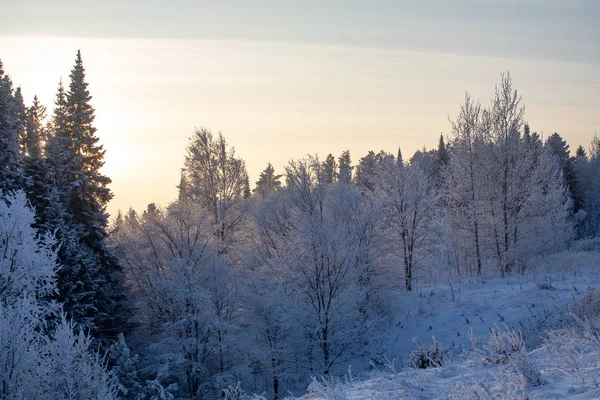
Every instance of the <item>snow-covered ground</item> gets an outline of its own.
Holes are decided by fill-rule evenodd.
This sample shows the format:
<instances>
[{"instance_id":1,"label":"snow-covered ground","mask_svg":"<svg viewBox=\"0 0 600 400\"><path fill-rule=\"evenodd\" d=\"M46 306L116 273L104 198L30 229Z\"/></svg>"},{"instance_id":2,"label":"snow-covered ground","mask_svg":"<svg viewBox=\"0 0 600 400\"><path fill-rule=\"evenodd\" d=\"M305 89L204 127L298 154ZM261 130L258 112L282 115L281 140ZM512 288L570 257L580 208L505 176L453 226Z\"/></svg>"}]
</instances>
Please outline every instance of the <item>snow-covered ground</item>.
<instances>
[{"instance_id":1,"label":"snow-covered ground","mask_svg":"<svg viewBox=\"0 0 600 400\"><path fill-rule=\"evenodd\" d=\"M393 327L388 337L388 365L378 365L368 375L353 377L351 371L343 378L336 378L328 381L318 378L309 386L309 393L301 399L464 399L552 399L557 398L600 399L600 339L583 321L573 322L572 311L574 304L581 301L587 289L598 287L600 280L600 251L564 253L545 258L531 265L525 274L504 279L496 278L481 282L475 281L441 285L399 294ZM445 351L443 365L437 368L417 369L407 367L410 353L418 349L412 339L418 337L428 348L432 349L432 335ZM514 349L514 341L525 344L523 349ZM490 338L491 331L498 334Z\"/></svg>"}]
</instances>

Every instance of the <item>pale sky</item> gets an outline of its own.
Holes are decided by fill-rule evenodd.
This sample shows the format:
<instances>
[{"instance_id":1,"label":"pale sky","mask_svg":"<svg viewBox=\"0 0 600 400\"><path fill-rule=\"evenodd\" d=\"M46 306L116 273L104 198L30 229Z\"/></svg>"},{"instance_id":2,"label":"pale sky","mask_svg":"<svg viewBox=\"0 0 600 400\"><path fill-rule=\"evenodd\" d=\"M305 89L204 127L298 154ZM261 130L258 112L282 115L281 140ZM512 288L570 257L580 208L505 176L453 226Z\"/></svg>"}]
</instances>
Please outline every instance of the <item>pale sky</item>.
<instances>
[{"instance_id":1,"label":"pale sky","mask_svg":"<svg viewBox=\"0 0 600 400\"><path fill-rule=\"evenodd\" d=\"M600 1L537 0L333 1L304 0L218 1L92 1L0 0L0 58L15 84L21 86L28 104L35 93L51 109L60 76L67 82L77 49L81 49L93 100L99 139L107 150L105 172L113 181L111 188L116 196L108 208L111 213L132 207L141 212L150 201L165 205L174 199L187 141L197 125L221 132L246 162L252 184L270 160L280 174L289 160L317 153L322 157L349 149L355 163L370 150L395 152L399 145L407 157L420 147L434 148L441 133L450 134L449 119L455 116L466 91L487 105L502 72L510 71L515 87L522 93L530 127L546 136L558 131L574 149L581 144L586 148L600 127Z\"/></svg>"}]
</instances>

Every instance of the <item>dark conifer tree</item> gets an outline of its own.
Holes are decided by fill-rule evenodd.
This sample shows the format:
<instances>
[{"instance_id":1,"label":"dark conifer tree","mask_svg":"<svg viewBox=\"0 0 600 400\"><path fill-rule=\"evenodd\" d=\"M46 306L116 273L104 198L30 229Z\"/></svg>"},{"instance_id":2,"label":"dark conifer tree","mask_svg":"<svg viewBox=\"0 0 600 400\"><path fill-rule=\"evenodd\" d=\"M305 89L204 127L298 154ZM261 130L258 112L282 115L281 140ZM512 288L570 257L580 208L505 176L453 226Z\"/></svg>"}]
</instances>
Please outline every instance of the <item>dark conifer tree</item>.
<instances>
[{"instance_id":1,"label":"dark conifer tree","mask_svg":"<svg viewBox=\"0 0 600 400\"><path fill-rule=\"evenodd\" d=\"M436 154L436 163L438 168L441 168L447 164L450 158L449 153L446 147L443 134L441 134L439 139L438 148Z\"/></svg>"},{"instance_id":2,"label":"dark conifer tree","mask_svg":"<svg viewBox=\"0 0 600 400\"><path fill-rule=\"evenodd\" d=\"M74 67L71 72L69 90L65 93L60 84L53 121L53 135L48 144L48 163L52 166L53 180L56 186L58 205L50 213L51 226L58 230L60 245L59 260L64 267L58 272L58 300L64 302L66 310L75 320L98 337L111 339L124 329L125 314L121 304L124 299L121 270L115 258L111 255L106 246L108 215L105 207L113 196L108 186L111 180L100 173L104 160L105 151L98 141L93 123L95 117L81 56L78 50Z\"/></svg>"},{"instance_id":3,"label":"dark conifer tree","mask_svg":"<svg viewBox=\"0 0 600 400\"><path fill-rule=\"evenodd\" d=\"M16 97L13 93L12 82L9 76L5 74L0 60L0 191L4 192L22 189L22 155L19 148L19 136L22 129L23 122L19 115L20 107L22 104L22 97Z\"/></svg>"},{"instance_id":4,"label":"dark conifer tree","mask_svg":"<svg viewBox=\"0 0 600 400\"><path fill-rule=\"evenodd\" d=\"M268 163L267 167L260 174L259 180L256 182L256 186L253 192L264 198L268 196L269 194L277 192L281 189L281 184L280 180L283 175L276 175L273 167L271 163Z\"/></svg>"},{"instance_id":5,"label":"dark conifer tree","mask_svg":"<svg viewBox=\"0 0 600 400\"><path fill-rule=\"evenodd\" d=\"M547 139L546 144L550 151L554 154L558 161L563 173L563 176L567 184L573 203L573 211L576 212L582 207L582 199L577 190L577 180L573 165L573 159L570 155L569 145L566 142L558 133L555 133Z\"/></svg>"},{"instance_id":6,"label":"dark conifer tree","mask_svg":"<svg viewBox=\"0 0 600 400\"><path fill-rule=\"evenodd\" d=\"M576 159L582 159L587 161L587 154L584 148L580 145L577 149L576 152L576 156L575 154Z\"/></svg>"},{"instance_id":7,"label":"dark conifer tree","mask_svg":"<svg viewBox=\"0 0 600 400\"><path fill-rule=\"evenodd\" d=\"M374 189L374 184L373 180L376 163L375 155L374 151L369 151L366 156L362 157L359 162L356 168L356 172L354 177L355 183L357 187L364 188L373 191Z\"/></svg>"},{"instance_id":8,"label":"dark conifer tree","mask_svg":"<svg viewBox=\"0 0 600 400\"><path fill-rule=\"evenodd\" d=\"M360 188L365 188L371 191L375 190L375 176L377 167L388 159L393 159L394 156L382 150L377 154L370 150L367 155L360 160L358 165L357 165L354 178L356 186Z\"/></svg>"},{"instance_id":9,"label":"dark conifer tree","mask_svg":"<svg viewBox=\"0 0 600 400\"><path fill-rule=\"evenodd\" d=\"M330 153L327 157L323 164L323 169L326 179L326 183L332 183L338 180L337 164L334 156Z\"/></svg>"},{"instance_id":10,"label":"dark conifer tree","mask_svg":"<svg viewBox=\"0 0 600 400\"><path fill-rule=\"evenodd\" d=\"M346 184L350 184L352 181L352 172L353 168L351 165L351 159L349 150L347 150L342 152L341 156L338 158L339 172L339 182Z\"/></svg>"},{"instance_id":11,"label":"dark conifer tree","mask_svg":"<svg viewBox=\"0 0 600 400\"><path fill-rule=\"evenodd\" d=\"M14 92L13 100L14 102L14 112L16 119L16 124L18 142L21 153L24 154L25 152L25 134L26 112L26 108L24 102L21 87L18 87Z\"/></svg>"},{"instance_id":12,"label":"dark conifer tree","mask_svg":"<svg viewBox=\"0 0 600 400\"><path fill-rule=\"evenodd\" d=\"M399 146L396 158L396 164L399 165L403 165L404 163L404 162L402 154L401 149Z\"/></svg>"},{"instance_id":13,"label":"dark conifer tree","mask_svg":"<svg viewBox=\"0 0 600 400\"><path fill-rule=\"evenodd\" d=\"M433 163L433 172L435 179L436 184L440 185L442 178L442 172L450 160L450 156L445 143L443 134L440 135L437 151L435 151Z\"/></svg>"},{"instance_id":14,"label":"dark conifer tree","mask_svg":"<svg viewBox=\"0 0 600 400\"><path fill-rule=\"evenodd\" d=\"M36 210L36 228L44 232L47 221L47 213L52 199L50 194L53 186L52 177L49 171L44 155L43 146L46 136L44 122L46 115L46 109L40 102L36 95L32 105L26 110L25 131L23 144L24 152L24 166L25 190L29 200Z\"/></svg>"}]
</instances>

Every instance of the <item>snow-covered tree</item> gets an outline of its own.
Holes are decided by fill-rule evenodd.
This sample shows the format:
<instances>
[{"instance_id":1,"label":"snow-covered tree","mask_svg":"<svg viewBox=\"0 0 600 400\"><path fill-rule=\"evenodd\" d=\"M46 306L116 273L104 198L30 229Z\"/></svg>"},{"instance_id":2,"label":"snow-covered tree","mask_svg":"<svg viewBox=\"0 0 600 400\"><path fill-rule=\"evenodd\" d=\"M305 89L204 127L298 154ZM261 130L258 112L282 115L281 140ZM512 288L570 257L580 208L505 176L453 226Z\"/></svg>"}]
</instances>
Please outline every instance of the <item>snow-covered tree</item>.
<instances>
[{"instance_id":1,"label":"snow-covered tree","mask_svg":"<svg viewBox=\"0 0 600 400\"><path fill-rule=\"evenodd\" d=\"M563 138L556 132L547 139L545 144L557 159L569 191L570 196L573 201L573 212L576 213L581 207L582 200L577 191L577 184L574 168L574 159L570 154L569 146Z\"/></svg>"},{"instance_id":2,"label":"snow-covered tree","mask_svg":"<svg viewBox=\"0 0 600 400\"><path fill-rule=\"evenodd\" d=\"M521 135L524 124L524 109L521 104L522 98L513 87L510 75L502 75L502 81L497 87L487 118L487 132L489 143L484 149L487 199L490 215L491 241L494 248L499 269L502 275L511 272L517 264L521 264L528 256L548 250L548 244L552 244L554 249L561 248L570 237L568 218L570 211L570 205L561 170L548 152L532 141L523 140Z\"/></svg>"},{"instance_id":3,"label":"snow-covered tree","mask_svg":"<svg viewBox=\"0 0 600 400\"><path fill-rule=\"evenodd\" d=\"M34 219L34 212L29 208L25 194L21 191L6 197L6 200L0 200L0 302L6 307L24 298L38 298L53 293L55 286L54 277L56 270L54 238L47 235L40 237L32 226Z\"/></svg>"},{"instance_id":4,"label":"snow-covered tree","mask_svg":"<svg viewBox=\"0 0 600 400\"><path fill-rule=\"evenodd\" d=\"M44 398L51 400L111 400L117 398L118 385L115 379L106 369L106 362L100 354L92 350L92 338L81 330L76 333L75 323L69 321L65 315L61 314L60 321L50 337L46 339L42 347L47 363L47 367L51 374L44 389Z\"/></svg>"},{"instance_id":5,"label":"snow-covered tree","mask_svg":"<svg viewBox=\"0 0 600 400\"><path fill-rule=\"evenodd\" d=\"M419 263L432 252L431 239L435 236L436 232L432 222L435 220L438 201L433 178L418 162L409 164L397 163L392 158L388 158L376 169L375 182L375 194L383 208L390 240L394 243L394 250L402 261L404 277L404 285L407 290L412 290L414 272Z\"/></svg>"},{"instance_id":6,"label":"snow-covered tree","mask_svg":"<svg viewBox=\"0 0 600 400\"><path fill-rule=\"evenodd\" d=\"M244 193L247 187L248 177L244 161L235 156L235 150L229 147L224 137L219 133L218 137L214 139L210 130L203 128L196 130L189 142L186 152L184 167L181 173L181 182L179 186L179 202L192 202L208 212L211 217L215 235L220 239L219 250L220 254L226 254L235 239L235 235L244 220L244 214L241 210L241 201L245 198Z\"/></svg>"},{"instance_id":7,"label":"snow-covered tree","mask_svg":"<svg viewBox=\"0 0 600 400\"><path fill-rule=\"evenodd\" d=\"M48 221L48 215L55 191L54 184L51 171L44 156L44 148L47 137L44 122L46 115L46 109L40 102L36 95L35 97L32 106L27 109L25 129L24 158L24 189L30 202L36 211L36 228L42 230L46 230L46 225Z\"/></svg>"},{"instance_id":8,"label":"snow-covered tree","mask_svg":"<svg viewBox=\"0 0 600 400\"><path fill-rule=\"evenodd\" d=\"M280 389L287 376L291 375L290 371L293 367L293 362L297 350L294 344L301 340L302 333L298 330L290 313L290 309L295 308L295 303L290 298L289 294L291 290L284 277L281 277L266 264L253 275L247 291L244 295L245 310L250 317L250 329L255 340L251 341L252 349L251 358L264 370L269 371L273 394L273 399L279 399Z\"/></svg>"},{"instance_id":9,"label":"snow-covered tree","mask_svg":"<svg viewBox=\"0 0 600 400\"><path fill-rule=\"evenodd\" d=\"M46 308L38 304L39 299L53 292L55 285L54 278L56 267L56 254L53 248L52 237L40 238L32 225L34 221L34 212L28 206L25 194L21 191L7 196L5 200L0 200L0 349L0 398L8 399L40 398L44 393L43 383L47 381L48 372L42 359L43 339L38 330L48 312Z\"/></svg>"},{"instance_id":10,"label":"snow-covered tree","mask_svg":"<svg viewBox=\"0 0 600 400\"><path fill-rule=\"evenodd\" d=\"M121 259L131 288L132 302L136 310L138 328L133 333L150 340L147 351L154 364L150 372L158 382L166 384L177 381L179 389L173 393L196 398L213 395L236 380L235 375L241 357L235 335L240 304L236 279L223 256L218 252L220 239L213 234L212 214L192 203L176 202L167 209L145 214L141 221L133 212L126 215L119 229L114 232L111 238L115 252Z\"/></svg>"},{"instance_id":11,"label":"snow-covered tree","mask_svg":"<svg viewBox=\"0 0 600 400\"><path fill-rule=\"evenodd\" d=\"M286 170L288 183L284 195L287 210L282 237L277 237L275 255L271 261L274 273L282 274L295 287L290 294L298 306L290 311L306 340L298 345L303 351L306 368L316 368L325 375L329 374L333 366L345 359L358 355L368 341L368 334L374 335L373 328L380 315L372 306L374 299L375 275L370 276L373 260L373 250L376 242L374 224L378 223L376 208L370 197L361 195L358 190L343 184L328 185L319 160L315 158L290 162ZM360 347L359 340L364 341Z\"/></svg>"},{"instance_id":12,"label":"snow-covered tree","mask_svg":"<svg viewBox=\"0 0 600 400\"><path fill-rule=\"evenodd\" d=\"M455 247L460 254L460 260L457 260L457 264L475 265L476 274L481 276L483 267L482 252L482 233L481 222L483 207L482 193L484 182L482 174L482 149L483 141L481 129L481 106L470 98L467 93L458 116L452 123L453 140L452 145L452 153L444 178L444 196L447 206L447 216L453 233L452 237Z\"/></svg>"},{"instance_id":13,"label":"snow-covered tree","mask_svg":"<svg viewBox=\"0 0 600 400\"><path fill-rule=\"evenodd\" d=\"M582 207L582 212L579 216L581 225L580 230L580 235L584 237L595 237L600 235L600 140L596 135L591 142L589 154L589 161L583 152L578 152L579 156L576 159L576 167L580 189L583 198Z\"/></svg>"},{"instance_id":14,"label":"snow-covered tree","mask_svg":"<svg viewBox=\"0 0 600 400\"><path fill-rule=\"evenodd\" d=\"M21 191L6 197L6 201L0 201L0 252L3 256L0 262L0 356L0 397L4 399L114 399L116 386L99 354L91 351L91 339L81 331L75 335L73 323L67 323L64 313L54 328L46 325L46 318L57 309L55 305L46 303L43 299L55 290L56 254L52 237L48 235L39 236L34 228L34 212L28 205L25 194Z\"/></svg>"},{"instance_id":15,"label":"snow-covered tree","mask_svg":"<svg viewBox=\"0 0 600 400\"><path fill-rule=\"evenodd\" d=\"M111 373L118 381L119 398L122 400L140 400L144 399L144 389L140 383L139 366L140 357L136 354L133 354L127 344L123 334L119 334L117 340L110 347L107 355L111 364L115 366L111 369Z\"/></svg>"}]
</instances>

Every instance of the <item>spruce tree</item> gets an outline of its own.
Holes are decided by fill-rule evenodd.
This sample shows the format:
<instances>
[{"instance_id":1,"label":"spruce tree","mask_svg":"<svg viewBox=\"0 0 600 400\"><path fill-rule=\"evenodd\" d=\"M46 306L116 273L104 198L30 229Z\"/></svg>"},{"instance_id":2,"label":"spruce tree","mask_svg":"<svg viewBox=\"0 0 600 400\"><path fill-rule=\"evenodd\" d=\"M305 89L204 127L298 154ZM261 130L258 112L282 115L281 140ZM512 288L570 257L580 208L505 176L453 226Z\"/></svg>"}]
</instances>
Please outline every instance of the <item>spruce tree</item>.
<instances>
[{"instance_id":1,"label":"spruce tree","mask_svg":"<svg viewBox=\"0 0 600 400\"><path fill-rule=\"evenodd\" d=\"M19 117L19 112L20 108L19 99L15 97L13 93L12 82L9 76L4 73L2 62L0 60L0 191L6 194L7 192L17 190L22 188L22 156L19 149L19 134L21 130L22 121Z\"/></svg>"},{"instance_id":2,"label":"spruce tree","mask_svg":"<svg viewBox=\"0 0 600 400\"><path fill-rule=\"evenodd\" d=\"M323 170L325 174L327 184L328 183L332 183L336 181L337 181L338 177L337 168L337 164L335 159L333 155L330 153L323 164Z\"/></svg>"},{"instance_id":3,"label":"spruce tree","mask_svg":"<svg viewBox=\"0 0 600 400\"><path fill-rule=\"evenodd\" d=\"M16 119L16 125L18 142L20 150L22 154L25 152L25 134L26 112L27 111L25 106L21 87L18 87L14 92L13 100L14 104L14 112Z\"/></svg>"},{"instance_id":4,"label":"spruce tree","mask_svg":"<svg viewBox=\"0 0 600 400\"><path fill-rule=\"evenodd\" d=\"M577 148L576 153L576 159L582 159L587 161L587 154L584 148L581 145Z\"/></svg>"},{"instance_id":5,"label":"spruce tree","mask_svg":"<svg viewBox=\"0 0 600 400\"><path fill-rule=\"evenodd\" d=\"M450 156L445 143L443 134L440 134L439 142L437 151L435 152L434 165L434 172L436 176L437 181L441 176L443 168L449 163Z\"/></svg>"},{"instance_id":6,"label":"spruce tree","mask_svg":"<svg viewBox=\"0 0 600 400\"><path fill-rule=\"evenodd\" d=\"M346 184L350 184L352 181L352 172L353 168L351 165L351 159L349 150L347 150L342 152L341 156L338 158L339 172L339 182Z\"/></svg>"},{"instance_id":7,"label":"spruce tree","mask_svg":"<svg viewBox=\"0 0 600 400\"><path fill-rule=\"evenodd\" d=\"M46 117L46 107L42 105L37 96L34 96L33 105L26 110L25 123L24 150L26 155L35 158L42 158L42 143L45 137L45 129L43 124Z\"/></svg>"},{"instance_id":8,"label":"spruce tree","mask_svg":"<svg viewBox=\"0 0 600 400\"><path fill-rule=\"evenodd\" d=\"M90 103L91 99L80 52L78 50L74 66L71 72L69 90L65 93L60 84L53 121L53 137L49 140L48 157L51 166L59 204L51 213L52 225L56 229L61 246L58 256L63 267L58 274L58 300L64 302L66 311L80 324L98 337L112 339L124 329L124 311L121 306L124 297L121 268L106 246L108 215L105 207L112 197L108 184L112 181L100 173L104 160L105 149L98 142L94 125L95 112Z\"/></svg>"},{"instance_id":9,"label":"spruce tree","mask_svg":"<svg viewBox=\"0 0 600 400\"><path fill-rule=\"evenodd\" d=\"M370 191L374 191L374 183L373 181L376 164L376 155L373 151L369 151L366 156L362 157L359 162L356 168L356 172L354 178L356 186L360 188L364 188Z\"/></svg>"},{"instance_id":10,"label":"spruce tree","mask_svg":"<svg viewBox=\"0 0 600 400\"><path fill-rule=\"evenodd\" d=\"M50 195L53 185L52 178L43 155L43 143L46 136L45 129L43 124L46 117L46 109L39 101L38 97L35 95L32 106L26 110L25 125L25 132L23 140L25 191L30 202L34 207L36 211L36 220L35 227L42 231L47 221L46 214L52 200Z\"/></svg>"},{"instance_id":11,"label":"spruce tree","mask_svg":"<svg viewBox=\"0 0 600 400\"><path fill-rule=\"evenodd\" d=\"M582 207L582 199L577 189L577 178L573 164L574 160L570 155L569 146L566 141L556 132L548 138L546 142L546 145L552 153L557 159L562 170L564 178L567 184L573 203L573 211L576 212Z\"/></svg>"},{"instance_id":12,"label":"spruce tree","mask_svg":"<svg viewBox=\"0 0 600 400\"><path fill-rule=\"evenodd\" d=\"M271 163L269 162L266 168L260 174L259 180L256 182L256 186L253 192L264 198L268 196L269 194L277 192L281 189L281 184L280 179L283 175L276 175L273 167Z\"/></svg>"},{"instance_id":13,"label":"spruce tree","mask_svg":"<svg viewBox=\"0 0 600 400\"><path fill-rule=\"evenodd\" d=\"M404 162L401 149L399 146L397 153L396 162L396 164L400 166L405 164L404 163Z\"/></svg>"}]
</instances>

